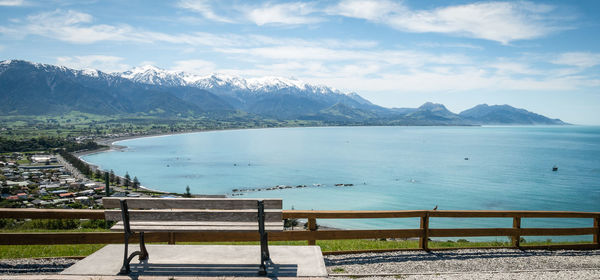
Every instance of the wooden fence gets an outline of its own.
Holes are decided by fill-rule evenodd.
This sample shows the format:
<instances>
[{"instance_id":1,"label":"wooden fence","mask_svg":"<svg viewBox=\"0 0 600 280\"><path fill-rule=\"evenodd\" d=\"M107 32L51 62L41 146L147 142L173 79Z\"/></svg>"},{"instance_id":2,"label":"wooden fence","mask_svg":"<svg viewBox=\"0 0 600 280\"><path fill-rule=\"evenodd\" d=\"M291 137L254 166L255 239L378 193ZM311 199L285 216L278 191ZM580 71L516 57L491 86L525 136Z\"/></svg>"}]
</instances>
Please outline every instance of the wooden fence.
<instances>
[{"instance_id":1,"label":"wooden fence","mask_svg":"<svg viewBox=\"0 0 600 280\"><path fill-rule=\"evenodd\" d=\"M275 232L269 234L269 240L276 241L307 240L310 245L314 244L318 240L401 238L419 238L420 250L429 250L429 238L440 237L508 236L512 238L512 245L508 248L535 249L600 249L600 212L535 211L496 211L416 210L394 211L323 211L283 210L283 219L306 219L308 230ZM41 233L19 232L15 233L0 233L0 245L66 244L106 244L123 242L123 234L118 232L49 232ZM420 228L409 229L363 230L317 230L317 219L371 219L374 218L420 218ZM0 208L0 218L31 219L104 219L104 210L48 209L22 209ZM182 233L152 232L144 234L147 242L167 242L171 244L178 242L258 241L258 233ZM430 228L430 220L439 218L512 218L513 226L509 228ZM590 219L590 227L574 228L521 228L521 221L527 218L581 218ZM569 235L593 235L592 243L566 245L526 246L519 243L521 236L567 236Z\"/></svg>"}]
</instances>

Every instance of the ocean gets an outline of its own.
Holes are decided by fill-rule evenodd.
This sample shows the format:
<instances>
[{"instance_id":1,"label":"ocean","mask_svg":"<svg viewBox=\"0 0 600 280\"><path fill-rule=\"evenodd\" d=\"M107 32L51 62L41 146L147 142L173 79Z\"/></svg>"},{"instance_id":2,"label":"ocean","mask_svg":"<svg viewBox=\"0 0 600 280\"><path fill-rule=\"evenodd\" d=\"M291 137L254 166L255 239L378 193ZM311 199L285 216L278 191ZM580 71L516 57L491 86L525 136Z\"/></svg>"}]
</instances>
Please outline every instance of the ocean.
<instances>
[{"instance_id":1,"label":"ocean","mask_svg":"<svg viewBox=\"0 0 600 280\"><path fill-rule=\"evenodd\" d=\"M166 191L183 193L187 185L195 194L227 194L236 197L272 197L284 199L284 209L321 210L401 210L432 209L437 205L439 210L539 210L600 211L600 127L574 126L486 126L482 127L337 127L252 129L204 132L132 139L115 143L128 148L83 156L84 160L121 175L137 176L144 187ZM354 220L318 220L322 224L335 227L368 229L383 228L418 228L418 219L358 219ZM431 220L431 227L512 227L512 219L458 219L438 218ZM522 227L590 227L591 219L523 219ZM552 238L557 239L590 239L585 236Z\"/></svg>"}]
</instances>

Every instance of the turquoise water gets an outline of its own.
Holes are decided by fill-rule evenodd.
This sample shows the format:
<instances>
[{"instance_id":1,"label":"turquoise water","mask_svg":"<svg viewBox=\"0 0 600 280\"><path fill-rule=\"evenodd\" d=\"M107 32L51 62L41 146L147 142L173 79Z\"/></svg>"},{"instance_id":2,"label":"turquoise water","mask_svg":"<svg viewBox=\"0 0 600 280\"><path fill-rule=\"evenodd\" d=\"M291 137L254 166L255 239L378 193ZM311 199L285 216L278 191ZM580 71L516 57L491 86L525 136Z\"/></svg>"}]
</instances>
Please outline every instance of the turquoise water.
<instances>
[{"instance_id":1,"label":"turquoise water","mask_svg":"<svg viewBox=\"0 0 600 280\"><path fill-rule=\"evenodd\" d=\"M127 170L132 176L137 176L145 187L183 193L187 184L193 193L214 194L232 194L233 189L265 188L280 185L305 185L309 187L269 191L245 192L242 197L276 197L284 199L284 208L330 210L380 210L431 209L437 205L439 210L462 209L503 210L553 210L600 211L600 127L565 126L561 127L343 127L255 129L196 133L133 139L117 143L128 147L123 150L106 152L84 156L85 160L123 176ZM397 228L418 226L417 219L372 219L368 220L319 220L324 224L348 228ZM511 227L511 219L439 219L432 219L432 227ZM568 227L591 226L591 220L523 219L523 227L563 226ZM355 184L349 187L335 187L337 183ZM555 164L560 168L556 173L551 170Z\"/></svg>"}]
</instances>

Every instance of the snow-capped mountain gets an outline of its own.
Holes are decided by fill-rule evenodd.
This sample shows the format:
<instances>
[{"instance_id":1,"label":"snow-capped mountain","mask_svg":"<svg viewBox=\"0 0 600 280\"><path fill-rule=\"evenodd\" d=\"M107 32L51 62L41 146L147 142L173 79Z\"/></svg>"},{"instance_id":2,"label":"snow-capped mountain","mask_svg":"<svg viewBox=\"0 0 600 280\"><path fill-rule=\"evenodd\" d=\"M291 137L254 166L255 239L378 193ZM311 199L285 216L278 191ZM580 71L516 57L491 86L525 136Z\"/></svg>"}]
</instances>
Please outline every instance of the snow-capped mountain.
<instances>
[{"instance_id":1,"label":"snow-capped mountain","mask_svg":"<svg viewBox=\"0 0 600 280\"><path fill-rule=\"evenodd\" d=\"M256 94L283 92L289 93L292 92L306 94L330 94L339 95L344 93L336 89L322 85L314 85L295 79L271 76L255 78L243 78L238 76L215 73L204 76L182 72L165 70L151 65L148 65L134 68L128 71L113 74L138 82L155 85L170 86L192 86L207 90L213 91L217 94L230 94L233 92L246 92ZM354 99L359 94L353 93ZM361 102L367 101L361 98Z\"/></svg>"},{"instance_id":2,"label":"snow-capped mountain","mask_svg":"<svg viewBox=\"0 0 600 280\"><path fill-rule=\"evenodd\" d=\"M238 76L215 73L204 76L182 72L165 70L152 66L144 66L120 73L113 74L136 82L154 85L177 87L194 87L208 91L222 98L237 109L253 113L270 116L291 118L307 114L313 114L338 103L353 108L372 109L377 107L355 93L346 94L336 89L322 85L313 85L299 80L280 77L243 78Z\"/></svg>"}]
</instances>

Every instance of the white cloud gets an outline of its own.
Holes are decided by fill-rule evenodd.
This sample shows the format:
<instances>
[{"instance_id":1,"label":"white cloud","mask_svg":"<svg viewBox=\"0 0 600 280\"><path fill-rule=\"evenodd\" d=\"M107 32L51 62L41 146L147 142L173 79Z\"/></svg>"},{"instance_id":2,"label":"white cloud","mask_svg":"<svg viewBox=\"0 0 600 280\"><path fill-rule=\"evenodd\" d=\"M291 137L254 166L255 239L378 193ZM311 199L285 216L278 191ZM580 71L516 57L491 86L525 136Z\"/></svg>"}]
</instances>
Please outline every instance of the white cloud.
<instances>
[{"instance_id":1,"label":"white cloud","mask_svg":"<svg viewBox=\"0 0 600 280\"><path fill-rule=\"evenodd\" d=\"M456 54L447 54L439 55L430 53L407 50L373 50L369 49L365 50L358 49L331 48L326 45L286 45L267 46L252 48L224 48L216 49L215 51L233 55L238 55L240 59L249 61L264 60L296 61L303 62L310 61L346 63L367 63L371 64L376 63L383 65L396 65L408 67L417 67L429 64L465 64L470 63L470 59L464 55Z\"/></svg>"},{"instance_id":2,"label":"white cloud","mask_svg":"<svg viewBox=\"0 0 600 280\"><path fill-rule=\"evenodd\" d=\"M544 72L534 69L532 69L529 65L522 63L506 61L501 62L494 63L488 66L495 69L496 69L497 73L503 75L510 75L514 74L525 75L536 75L541 74Z\"/></svg>"},{"instance_id":3,"label":"white cloud","mask_svg":"<svg viewBox=\"0 0 600 280\"><path fill-rule=\"evenodd\" d=\"M127 70L132 67L128 65L121 62L125 59L124 58L115 56L99 55L88 55L84 56L56 57L56 64L61 65L76 69L99 69L105 72L119 72Z\"/></svg>"},{"instance_id":4,"label":"white cloud","mask_svg":"<svg viewBox=\"0 0 600 280\"><path fill-rule=\"evenodd\" d=\"M337 15L374 21L382 21L386 20L390 13L402 13L408 10L401 5L401 4L389 1L356 0L346 0L344 1L340 1L336 6L330 7L325 10L328 14Z\"/></svg>"},{"instance_id":5,"label":"white cloud","mask_svg":"<svg viewBox=\"0 0 600 280\"><path fill-rule=\"evenodd\" d=\"M136 40L140 41L140 37L130 36L134 33L132 28L126 25L118 26L106 25L102 24L98 25L84 25L90 23L94 20L91 15L71 10L66 11L58 10L36 14L27 17L27 23L22 30L28 34L33 34L57 39L73 43L94 43L99 41L110 40L122 41L127 40Z\"/></svg>"},{"instance_id":6,"label":"white cloud","mask_svg":"<svg viewBox=\"0 0 600 280\"><path fill-rule=\"evenodd\" d=\"M600 64L600 53L578 52L570 52L561 54L556 58L551 63L563 65L574 66L582 68L587 68L595 66Z\"/></svg>"},{"instance_id":7,"label":"white cloud","mask_svg":"<svg viewBox=\"0 0 600 280\"><path fill-rule=\"evenodd\" d=\"M229 23L233 23L234 21L225 17L220 16L216 14L211 6L210 1L202 0L182 0L178 2L177 6L184 9L188 9L201 15L205 18L213 21Z\"/></svg>"},{"instance_id":8,"label":"white cloud","mask_svg":"<svg viewBox=\"0 0 600 280\"><path fill-rule=\"evenodd\" d=\"M419 33L425 33L429 32L451 34L468 37L497 41L503 44L507 44L513 41L538 38L559 30L568 29L564 24L559 27L551 16L554 6L524 2L485 2L439 8L428 10L411 10L407 7L397 3L366 0L362 1L352 0L342 1L335 6L326 9L330 14L363 19L386 24L398 30Z\"/></svg>"},{"instance_id":9,"label":"white cloud","mask_svg":"<svg viewBox=\"0 0 600 280\"><path fill-rule=\"evenodd\" d=\"M185 60L175 61L175 63L171 70L180 71L197 74L205 74L213 72L217 69L215 63L209 61L197 59L191 60Z\"/></svg>"},{"instance_id":10,"label":"white cloud","mask_svg":"<svg viewBox=\"0 0 600 280\"><path fill-rule=\"evenodd\" d=\"M27 5L26 1L22 0L0 0L0 6L22 6Z\"/></svg>"},{"instance_id":11,"label":"white cloud","mask_svg":"<svg viewBox=\"0 0 600 280\"><path fill-rule=\"evenodd\" d=\"M308 16L316 11L313 3L293 2L291 3L286 3L274 4L268 3L260 7L248 8L244 8L249 10L246 14L247 19L260 26L267 24L283 24L290 25L315 23L323 20L320 17Z\"/></svg>"}]
</instances>

